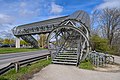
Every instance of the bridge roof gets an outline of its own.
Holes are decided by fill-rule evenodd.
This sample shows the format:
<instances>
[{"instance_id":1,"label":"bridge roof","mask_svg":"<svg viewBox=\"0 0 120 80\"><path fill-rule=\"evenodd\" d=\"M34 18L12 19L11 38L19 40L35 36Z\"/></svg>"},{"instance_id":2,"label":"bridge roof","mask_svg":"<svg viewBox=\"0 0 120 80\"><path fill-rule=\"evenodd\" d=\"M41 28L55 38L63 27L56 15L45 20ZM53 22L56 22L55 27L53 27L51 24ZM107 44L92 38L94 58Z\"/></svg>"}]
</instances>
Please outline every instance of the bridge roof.
<instances>
[{"instance_id":1,"label":"bridge roof","mask_svg":"<svg viewBox=\"0 0 120 80\"><path fill-rule=\"evenodd\" d=\"M79 21L83 23L84 25L85 23L85 26L89 27L90 25L90 19L89 14L82 10L79 10L75 12L69 16L68 15L68 19L74 19Z\"/></svg>"},{"instance_id":2,"label":"bridge roof","mask_svg":"<svg viewBox=\"0 0 120 80\"><path fill-rule=\"evenodd\" d=\"M59 24L69 16L63 16L61 17L55 18L41 21L36 22L22 25L18 26L18 28L24 28L36 26L45 26L50 25Z\"/></svg>"},{"instance_id":3,"label":"bridge roof","mask_svg":"<svg viewBox=\"0 0 120 80\"><path fill-rule=\"evenodd\" d=\"M90 25L90 19L89 15L84 11L80 10L78 11L77 11L70 15L60 17L46 20L35 22L31 23L18 26L13 28L12 31L13 29L13 34L16 35L20 35L31 34L42 33L46 33L50 32L55 28L62 22L69 19L76 20L79 22L80 22L86 26L87 27L91 26Z\"/></svg>"},{"instance_id":4,"label":"bridge roof","mask_svg":"<svg viewBox=\"0 0 120 80\"><path fill-rule=\"evenodd\" d=\"M16 27L20 29L20 28L24 28L36 26L45 26L50 25L59 24L63 21L67 19L74 19L80 21L86 25L88 28L90 26L90 22L89 24L90 20L89 15L84 11L80 10L78 11L77 11L70 15L66 16L64 16L56 18L45 20L31 23L18 26Z\"/></svg>"}]
</instances>

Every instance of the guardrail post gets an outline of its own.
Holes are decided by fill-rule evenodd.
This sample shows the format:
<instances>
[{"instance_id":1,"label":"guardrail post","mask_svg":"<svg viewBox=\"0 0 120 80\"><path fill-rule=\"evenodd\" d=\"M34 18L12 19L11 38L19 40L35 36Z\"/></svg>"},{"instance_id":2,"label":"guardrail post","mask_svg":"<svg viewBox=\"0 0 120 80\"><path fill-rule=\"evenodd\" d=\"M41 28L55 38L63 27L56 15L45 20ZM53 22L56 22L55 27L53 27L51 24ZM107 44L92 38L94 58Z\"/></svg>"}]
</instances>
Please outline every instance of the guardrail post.
<instances>
[{"instance_id":1,"label":"guardrail post","mask_svg":"<svg viewBox=\"0 0 120 80\"><path fill-rule=\"evenodd\" d=\"M14 63L15 67L15 71L18 72L19 68L19 62L16 62Z\"/></svg>"},{"instance_id":2,"label":"guardrail post","mask_svg":"<svg viewBox=\"0 0 120 80\"><path fill-rule=\"evenodd\" d=\"M47 56L47 60L49 60L49 56Z\"/></svg>"}]
</instances>

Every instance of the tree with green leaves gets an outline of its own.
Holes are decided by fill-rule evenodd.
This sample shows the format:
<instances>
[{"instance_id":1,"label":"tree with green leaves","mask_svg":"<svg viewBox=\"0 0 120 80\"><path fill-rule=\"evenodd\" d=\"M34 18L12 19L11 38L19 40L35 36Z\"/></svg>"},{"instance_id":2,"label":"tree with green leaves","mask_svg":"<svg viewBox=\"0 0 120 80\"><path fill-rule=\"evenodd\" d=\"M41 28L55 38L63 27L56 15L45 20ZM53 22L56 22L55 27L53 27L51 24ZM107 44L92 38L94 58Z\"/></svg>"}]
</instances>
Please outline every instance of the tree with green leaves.
<instances>
[{"instance_id":1,"label":"tree with green leaves","mask_svg":"<svg viewBox=\"0 0 120 80\"><path fill-rule=\"evenodd\" d=\"M1 43L5 44L9 44L11 48L11 45L15 43L15 40L14 39L10 39L6 38L2 40L4 41Z\"/></svg>"},{"instance_id":2,"label":"tree with green leaves","mask_svg":"<svg viewBox=\"0 0 120 80\"><path fill-rule=\"evenodd\" d=\"M29 44L23 40L20 40L20 44L25 47L26 46Z\"/></svg>"},{"instance_id":3,"label":"tree with green leaves","mask_svg":"<svg viewBox=\"0 0 120 80\"><path fill-rule=\"evenodd\" d=\"M111 50L108 44L108 39L102 38L97 35L93 35L90 39L91 40L92 50L94 50L102 52L110 52Z\"/></svg>"},{"instance_id":4,"label":"tree with green leaves","mask_svg":"<svg viewBox=\"0 0 120 80\"><path fill-rule=\"evenodd\" d=\"M3 39L1 37L0 39L0 43L3 43Z\"/></svg>"}]
</instances>

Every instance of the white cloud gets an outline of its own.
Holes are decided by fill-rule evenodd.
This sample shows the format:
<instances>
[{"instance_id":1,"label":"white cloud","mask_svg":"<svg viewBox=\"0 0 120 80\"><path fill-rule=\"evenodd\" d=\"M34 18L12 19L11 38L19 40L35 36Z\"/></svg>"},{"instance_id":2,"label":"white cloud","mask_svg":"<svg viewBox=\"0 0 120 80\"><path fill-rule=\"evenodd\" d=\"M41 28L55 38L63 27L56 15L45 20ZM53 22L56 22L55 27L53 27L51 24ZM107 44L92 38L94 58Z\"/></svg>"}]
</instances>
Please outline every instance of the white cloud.
<instances>
[{"instance_id":1,"label":"white cloud","mask_svg":"<svg viewBox=\"0 0 120 80\"><path fill-rule=\"evenodd\" d=\"M4 37L5 36L9 33L10 33L12 32L7 30L11 30L13 26L14 18L11 16L5 14L1 14L0 12L0 37Z\"/></svg>"},{"instance_id":2,"label":"white cloud","mask_svg":"<svg viewBox=\"0 0 120 80\"><path fill-rule=\"evenodd\" d=\"M3 12L1 11L3 13L7 13L5 14L1 14L0 12L0 37L1 35L5 35L3 34L9 31L7 30L11 30L15 25L27 23L27 22L30 23L33 21L42 20L48 19L52 18L59 17L61 12L63 11L63 7L62 6L55 3L54 0L49 1L47 0L37 0L33 1L33 0L28 1L24 0L25 1L17 1L10 3L6 3L2 4L5 5L3 10ZM6 9L5 12L4 11L4 9ZM9 14L7 16L6 14L7 14Z\"/></svg>"},{"instance_id":3,"label":"white cloud","mask_svg":"<svg viewBox=\"0 0 120 80\"><path fill-rule=\"evenodd\" d=\"M28 5L24 2L21 2L20 5L20 7L24 7L23 8L27 6Z\"/></svg>"},{"instance_id":4,"label":"white cloud","mask_svg":"<svg viewBox=\"0 0 120 80\"><path fill-rule=\"evenodd\" d=\"M30 11L26 9L23 9L19 10L19 12L20 16L25 17L29 16L27 17L29 17L33 15L34 15L34 11Z\"/></svg>"},{"instance_id":5,"label":"white cloud","mask_svg":"<svg viewBox=\"0 0 120 80\"><path fill-rule=\"evenodd\" d=\"M11 30L7 30L5 31L1 31L0 33L0 37L5 38L13 38L13 35Z\"/></svg>"},{"instance_id":6,"label":"white cloud","mask_svg":"<svg viewBox=\"0 0 120 80\"><path fill-rule=\"evenodd\" d=\"M13 20L14 20L13 17L9 16L10 15L0 14L0 25L3 24L12 24Z\"/></svg>"},{"instance_id":7,"label":"white cloud","mask_svg":"<svg viewBox=\"0 0 120 80\"><path fill-rule=\"evenodd\" d=\"M100 9L109 8L119 8L120 10L120 0L104 0L103 3L97 6L96 9Z\"/></svg>"},{"instance_id":8,"label":"white cloud","mask_svg":"<svg viewBox=\"0 0 120 80\"><path fill-rule=\"evenodd\" d=\"M62 12L63 10L63 6L58 5L54 2L52 2L51 5L51 11L49 12L56 14L58 14Z\"/></svg>"},{"instance_id":9,"label":"white cloud","mask_svg":"<svg viewBox=\"0 0 120 80\"><path fill-rule=\"evenodd\" d=\"M35 13L29 9L28 10L27 3L25 2L21 2L19 6L20 7L19 11L19 15L23 17L28 16L30 16Z\"/></svg>"}]
</instances>

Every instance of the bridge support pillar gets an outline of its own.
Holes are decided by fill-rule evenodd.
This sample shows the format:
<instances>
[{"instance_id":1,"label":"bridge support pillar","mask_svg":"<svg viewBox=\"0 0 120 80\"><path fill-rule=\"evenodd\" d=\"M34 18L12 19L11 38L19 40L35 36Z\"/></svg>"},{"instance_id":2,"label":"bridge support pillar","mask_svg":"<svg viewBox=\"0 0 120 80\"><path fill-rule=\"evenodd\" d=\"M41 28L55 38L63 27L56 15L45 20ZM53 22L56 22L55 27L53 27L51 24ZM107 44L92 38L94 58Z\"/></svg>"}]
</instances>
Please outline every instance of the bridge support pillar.
<instances>
[{"instance_id":1,"label":"bridge support pillar","mask_svg":"<svg viewBox=\"0 0 120 80\"><path fill-rule=\"evenodd\" d=\"M18 37L16 37L16 48L20 48L20 38Z\"/></svg>"}]
</instances>

